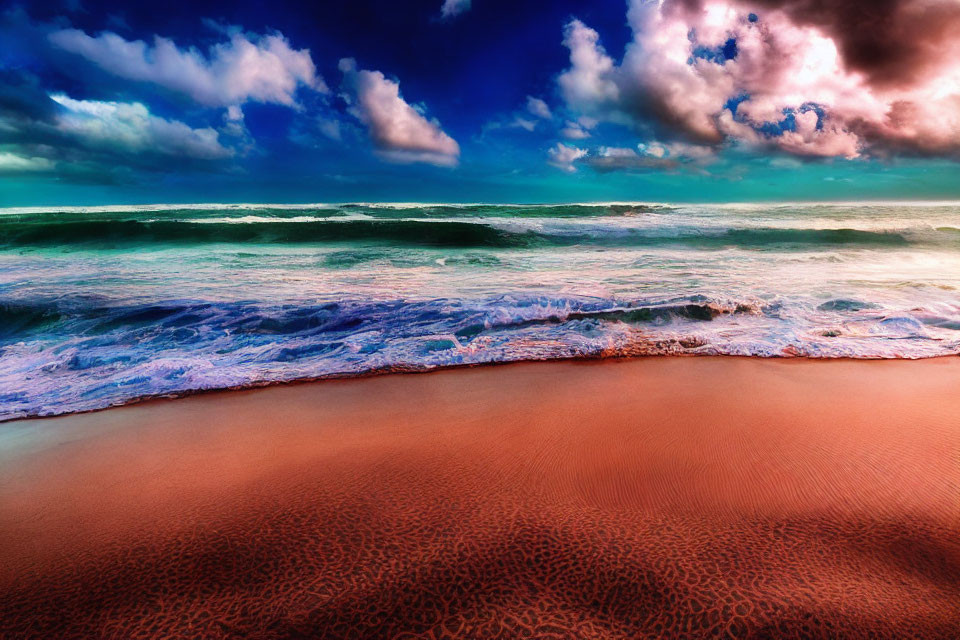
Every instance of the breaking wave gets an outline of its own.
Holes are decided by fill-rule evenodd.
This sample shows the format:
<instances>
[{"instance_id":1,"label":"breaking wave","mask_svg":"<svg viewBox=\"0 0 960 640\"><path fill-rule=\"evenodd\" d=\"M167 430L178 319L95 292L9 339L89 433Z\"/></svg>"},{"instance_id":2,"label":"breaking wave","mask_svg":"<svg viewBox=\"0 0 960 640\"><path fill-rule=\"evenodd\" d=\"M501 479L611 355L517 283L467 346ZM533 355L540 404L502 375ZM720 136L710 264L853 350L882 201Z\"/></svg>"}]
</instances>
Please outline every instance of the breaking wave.
<instances>
[{"instance_id":1,"label":"breaking wave","mask_svg":"<svg viewBox=\"0 0 960 640\"><path fill-rule=\"evenodd\" d=\"M6 304L0 308L0 390L0 419L86 410L153 396L383 371L410 371L507 361L679 354L838 357L895 357L890 340L926 338L937 322L891 316L850 300L823 306L820 313L838 320L843 314L859 316L846 330L855 344L844 344L843 332L814 331L798 341L796 329L781 322L781 304L756 301L715 301L697 297L649 303L586 298L502 296L483 300L452 299L371 301L351 300L271 306L260 302L217 303L183 300L127 305L80 298ZM928 356L957 350L960 338L948 344L929 344Z\"/></svg>"},{"instance_id":2,"label":"breaking wave","mask_svg":"<svg viewBox=\"0 0 960 640\"><path fill-rule=\"evenodd\" d=\"M656 355L715 355L886 358L913 358L960 354L960 207L948 204L918 207L867 205L705 207L626 204L526 206L502 205L357 205L268 206L243 205L0 211L0 420L96 409L147 397L329 377L525 360Z\"/></svg>"},{"instance_id":3,"label":"breaking wave","mask_svg":"<svg viewBox=\"0 0 960 640\"><path fill-rule=\"evenodd\" d=\"M271 244L340 243L362 241L396 245L463 248L528 248L584 245L650 247L677 245L708 249L729 247L762 248L858 245L872 247L897 247L911 245L944 245L960 247L960 229L948 227L876 231L847 228L831 229L744 228L702 230L693 228L608 227L538 223L534 224L443 220L388 220L366 219L324 220L315 219L282 221L261 220L221 222L186 220L87 220L28 222L0 221L0 246L17 247L85 246L91 248L117 247L164 243L171 244L234 243Z\"/></svg>"}]
</instances>

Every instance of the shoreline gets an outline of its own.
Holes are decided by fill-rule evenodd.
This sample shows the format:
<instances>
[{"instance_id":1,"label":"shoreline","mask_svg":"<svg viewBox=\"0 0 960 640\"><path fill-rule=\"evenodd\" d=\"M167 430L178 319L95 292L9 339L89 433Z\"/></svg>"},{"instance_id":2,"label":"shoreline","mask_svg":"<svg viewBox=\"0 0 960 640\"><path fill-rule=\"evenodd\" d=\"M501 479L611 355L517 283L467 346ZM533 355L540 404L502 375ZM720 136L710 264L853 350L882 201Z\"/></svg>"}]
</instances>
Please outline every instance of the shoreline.
<instances>
[{"instance_id":1,"label":"shoreline","mask_svg":"<svg viewBox=\"0 0 960 640\"><path fill-rule=\"evenodd\" d=\"M220 392L6 424L32 436L13 444L0 468L0 637L133 637L139 634L207 638L400 637L432 633L436 637L551 637L605 638L731 634L737 637L957 637L960 629L960 414L960 358L913 360L819 360L719 356L559 361L442 369L431 375L385 375Z\"/></svg>"},{"instance_id":2,"label":"shoreline","mask_svg":"<svg viewBox=\"0 0 960 640\"><path fill-rule=\"evenodd\" d=\"M251 391L280 387L306 385L345 380L361 380L385 376L430 374L467 369L479 369L504 366L607 361L629 361L668 358L739 359L769 361L854 362L883 362L945 360L960 359L960 354L947 354L911 357L853 356L817 356L784 354L771 356L682 353L655 353L638 355L587 355L541 359L526 359L431 366L404 365L364 371L357 373L335 373L317 376L256 382L233 386L192 389L182 391L144 395L101 407L55 413L38 413L15 417L0 417L0 429L5 425L17 422L42 420L95 413L155 402L170 401L211 394Z\"/></svg>"}]
</instances>

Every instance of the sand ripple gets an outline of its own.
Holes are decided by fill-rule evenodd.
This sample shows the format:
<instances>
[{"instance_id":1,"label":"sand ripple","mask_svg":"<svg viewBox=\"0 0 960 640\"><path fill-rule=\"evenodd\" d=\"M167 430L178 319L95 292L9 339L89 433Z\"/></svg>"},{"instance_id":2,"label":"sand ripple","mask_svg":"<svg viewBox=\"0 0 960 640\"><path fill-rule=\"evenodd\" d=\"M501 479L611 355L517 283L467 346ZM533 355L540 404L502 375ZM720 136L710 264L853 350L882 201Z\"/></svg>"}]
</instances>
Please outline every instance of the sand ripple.
<instances>
[{"instance_id":1,"label":"sand ripple","mask_svg":"<svg viewBox=\"0 0 960 640\"><path fill-rule=\"evenodd\" d=\"M954 397L960 361L857 363L762 362L731 359L664 359L623 363L525 365L331 383L193 398L36 423L37 428L61 429L65 444L31 454L0 472L0 636L12 638L619 638L960 637L960 403Z\"/></svg>"}]
</instances>

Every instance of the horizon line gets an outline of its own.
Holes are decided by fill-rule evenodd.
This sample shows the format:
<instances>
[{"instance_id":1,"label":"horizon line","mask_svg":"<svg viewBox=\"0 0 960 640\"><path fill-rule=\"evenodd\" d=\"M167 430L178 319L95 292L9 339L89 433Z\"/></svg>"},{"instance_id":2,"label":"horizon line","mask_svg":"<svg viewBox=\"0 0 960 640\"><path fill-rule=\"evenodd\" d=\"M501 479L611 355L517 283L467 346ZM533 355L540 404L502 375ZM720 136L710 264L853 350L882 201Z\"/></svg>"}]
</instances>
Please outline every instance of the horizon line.
<instances>
[{"instance_id":1,"label":"horizon line","mask_svg":"<svg viewBox=\"0 0 960 640\"><path fill-rule=\"evenodd\" d=\"M261 202L179 202L136 204L60 205L40 205L0 207L0 215L13 215L35 213L69 213L123 211L162 211L175 208L188 209L213 208L218 209L269 208L273 209L330 208L357 206L393 208L456 207L461 208L483 206L510 207L585 206L649 206L660 207L683 206L712 207L811 206L855 206L860 205L883 206L914 206L919 207L960 206L960 200L924 200L910 199L898 200L885 199L881 200L791 200L694 202L672 201L579 201L557 202L430 202L408 201L360 201L285 203Z\"/></svg>"}]
</instances>

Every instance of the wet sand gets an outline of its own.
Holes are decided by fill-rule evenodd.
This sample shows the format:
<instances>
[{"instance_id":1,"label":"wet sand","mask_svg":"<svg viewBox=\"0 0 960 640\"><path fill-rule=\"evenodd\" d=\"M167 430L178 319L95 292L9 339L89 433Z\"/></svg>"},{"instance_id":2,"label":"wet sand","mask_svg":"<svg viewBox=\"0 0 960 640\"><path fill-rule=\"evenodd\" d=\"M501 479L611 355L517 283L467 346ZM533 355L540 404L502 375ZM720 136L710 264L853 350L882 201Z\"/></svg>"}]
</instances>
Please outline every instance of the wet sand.
<instances>
[{"instance_id":1,"label":"wet sand","mask_svg":"<svg viewBox=\"0 0 960 640\"><path fill-rule=\"evenodd\" d=\"M0 638L433 638L960 637L960 358L913 361L779 361L735 358L655 358L626 361L523 364L327 382L164 400L88 414L0 425Z\"/></svg>"}]
</instances>

